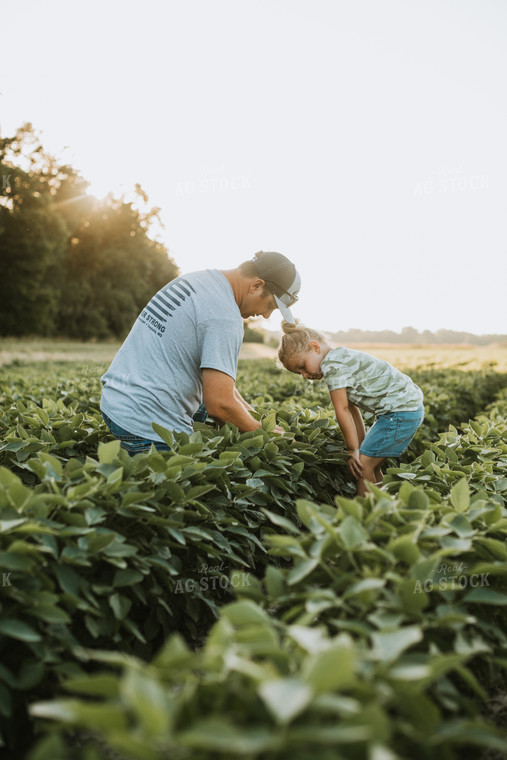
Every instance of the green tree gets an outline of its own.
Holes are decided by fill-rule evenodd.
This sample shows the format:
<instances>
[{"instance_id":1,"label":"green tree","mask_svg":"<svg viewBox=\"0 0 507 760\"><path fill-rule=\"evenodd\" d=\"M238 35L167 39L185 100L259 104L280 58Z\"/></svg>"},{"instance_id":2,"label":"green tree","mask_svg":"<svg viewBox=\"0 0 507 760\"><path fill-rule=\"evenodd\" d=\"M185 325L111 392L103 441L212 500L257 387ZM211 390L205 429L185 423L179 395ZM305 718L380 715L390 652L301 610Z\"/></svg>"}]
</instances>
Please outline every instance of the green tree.
<instances>
[{"instance_id":1,"label":"green tree","mask_svg":"<svg viewBox=\"0 0 507 760\"><path fill-rule=\"evenodd\" d=\"M157 290L178 274L177 268L162 244L150 238L147 231L149 223L134 205L109 196L105 201L93 203L70 239L66 258L64 276L64 291L61 304L59 329L61 333L74 337L106 337L110 335L121 337L128 331L140 310Z\"/></svg>"},{"instance_id":2,"label":"green tree","mask_svg":"<svg viewBox=\"0 0 507 760\"><path fill-rule=\"evenodd\" d=\"M0 281L0 334L19 335L35 332L45 335L51 334L55 329L61 285L61 273L69 233L64 220L55 210L47 175L43 169L49 167L41 148L33 139L33 132L28 124L12 138L0 140L0 270L2 274ZM31 149L27 156L22 151L27 145Z\"/></svg>"},{"instance_id":3,"label":"green tree","mask_svg":"<svg viewBox=\"0 0 507 760\"><path fill-rule=\"evenodd\" d=\"M160 209L139 210L149 201L140 186L136 184L136 202L127 202L124 198L116 199L111 195L101 202L86 193L88 184L73 167L59 162L45 151L30 124L25 124L13 137L0 140L0 265L2 273L0 296L2 307L0 315L0 335L56 334L79 338L124 337L140 310L157 290L178 274L178 269L164 245L151 237L151 230Z\"/></svg>"},{"instance_id":4,"label":"green tree","mask_svg":"<svg viewBox=\"0 0 507 760\"><path fill-rule=\"evenodd\" d=\"M248 322L244 320L244 335L243 342L247 342L264 343L265 336L262 332L251 327Z\"/></svg>"}]
</instances>

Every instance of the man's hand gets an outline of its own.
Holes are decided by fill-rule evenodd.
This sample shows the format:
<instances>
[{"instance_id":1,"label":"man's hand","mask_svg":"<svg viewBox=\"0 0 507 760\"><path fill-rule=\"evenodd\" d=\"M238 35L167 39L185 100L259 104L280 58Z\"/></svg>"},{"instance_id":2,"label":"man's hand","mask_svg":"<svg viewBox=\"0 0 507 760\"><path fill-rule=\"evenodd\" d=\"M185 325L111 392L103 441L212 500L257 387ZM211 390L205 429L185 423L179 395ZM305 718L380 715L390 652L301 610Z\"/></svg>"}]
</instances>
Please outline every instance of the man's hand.
<instances>
[{"instance_id":1,"label":"man's hand","mask_svg":"<svg viewBox=\"0 0 507 760\"><path fill-rule=\"evenodd\" d=\"M283 428L278 425L276 425L273 429L272 433L273 432L279 434L283 434L286 432Z\"/></svg>"},{"instance_id":2,"label":"man's hand","mask_svg":"<svg viewBox=\"0 0 507 760\"><path fill-rule=\"evenodd\" d=\"M354 450L349 450L349 455L347 461L347 465L350 472L355 479L358 479L362 476L364 468L360 460L359 455L359 448Z\"/></svg>"}]
</instances>

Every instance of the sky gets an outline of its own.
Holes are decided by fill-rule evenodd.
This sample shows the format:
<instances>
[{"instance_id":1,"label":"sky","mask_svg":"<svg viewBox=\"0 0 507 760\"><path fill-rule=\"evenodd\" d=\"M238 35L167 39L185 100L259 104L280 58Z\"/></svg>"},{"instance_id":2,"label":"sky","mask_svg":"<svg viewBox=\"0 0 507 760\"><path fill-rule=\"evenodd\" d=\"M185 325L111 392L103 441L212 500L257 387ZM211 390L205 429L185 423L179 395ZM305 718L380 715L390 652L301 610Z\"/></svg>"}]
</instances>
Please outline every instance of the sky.
<instances>
[{"instance_id":1,"label":"sky","mask_svg":"<svg viewBox=\"0 0 507 760\"><path fill-rule=\"evenodd\" d=\"M161 207L162 238L182 272L208 268L230 269L260 250L281 251L295 263L303 283L293 314L309 326L326 330L445 329L484 333L507 333L506 283L507 123L507 3L503 0L155 0L26 1L17 4L0 0L2 31L0 75L0 128L2 137L11 136L23 122L32 122L47 150L70 163L90 182L89 192L97 195L129 193L140 182L152 205ZM277 311L264 326L276 330L281 320Z\"/></svg>"}]
</instances>

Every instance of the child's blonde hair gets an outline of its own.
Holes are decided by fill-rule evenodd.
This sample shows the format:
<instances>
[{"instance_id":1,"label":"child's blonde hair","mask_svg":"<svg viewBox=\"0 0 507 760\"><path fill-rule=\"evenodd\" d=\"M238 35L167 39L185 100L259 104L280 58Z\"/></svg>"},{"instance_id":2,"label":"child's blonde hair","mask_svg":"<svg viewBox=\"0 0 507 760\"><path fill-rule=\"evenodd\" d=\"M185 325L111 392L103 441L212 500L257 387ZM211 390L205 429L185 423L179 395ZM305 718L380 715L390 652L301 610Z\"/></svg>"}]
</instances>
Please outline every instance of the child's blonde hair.
<instances>
[{"instance_id":1,"label":"child's blonde hair","mask_svg":"<svg viewBox=\"0 0 507 760\"><path fill-rule=\"evenodd\" d=\"M283 320L281 327L284 332L278 354L278 358L281 364L285 366L286 361L292 356L306 351L311 341L317 341L320 343L327 343L325 336L315 330L305 326L297 320L295 325Z\"/></svg>"}]
</instances>

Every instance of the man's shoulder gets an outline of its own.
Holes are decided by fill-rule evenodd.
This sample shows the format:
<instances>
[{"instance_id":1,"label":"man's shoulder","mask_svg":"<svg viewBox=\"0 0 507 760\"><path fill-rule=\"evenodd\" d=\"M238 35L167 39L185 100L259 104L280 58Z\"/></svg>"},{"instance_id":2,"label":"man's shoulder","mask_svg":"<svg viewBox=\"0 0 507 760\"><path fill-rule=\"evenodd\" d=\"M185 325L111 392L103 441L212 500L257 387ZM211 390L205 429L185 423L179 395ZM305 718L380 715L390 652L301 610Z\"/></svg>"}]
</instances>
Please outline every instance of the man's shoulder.
<instances>
[{"instance_id":1,"label":"man's shoulder","mask_svg":"<svg viewBox=\"0 0 507 760\"><path fill-rule=\"evenodd\" d=\"M220 273L218 269L203 269L201 270L195 270L188 272L182 273L172 280L167 283L169 286L169 284L187 280L191 282L202 282L210 280L215 280L219 281L219 277Z\"/></svg>"},{"instance_id":2,"label":"man's shoulder","mask_svg":"<svg viewBox=\"0 0 507 760\"><path fill-rule=\"evenodd\" d=\"M193 289L193 302L195 309L195 318L198 324L230 325L234 323L243 333L243 321L230 283L221 271L217 269L208 269L192 272L181 276L174 282L176 287L188 287Z\"/></svg>"},{"instance_id":3,"label":"man's shoulder","mask_svg":"<svg viewBox=\"0 0 507 760\"><path fill-rule=\"evenodd\" d=\"M167 284L167 286L189 283L195 289L201 289L201 296L218 297L222 297L226 299L233 298L232 290L227 279L219 269L204 269L182 274Z\"/></svg>"},{"instance_id":4,"label":"man's shoulder","mask_svg":"<svg viewBox=\"0 0 507 760\"><path fill-rule=\"evenodd\" d=\"M181 296L182 302L193 303L200 318L209 311L211 316L230 311L236 305L231 287L221 271L217 269L207 269L194 271L182 274L167 283L161 290L162 294L171 294L177 298Z\"/></svg>"},{"instance_id":5,"label":"man's shoulder","mask_svg":"<svg viewBox=\"0 0 507 760\"><path fill-rule=\"evenodd\" d=\"M188 272L181 273L178 277L192 277L211 274L219 272L219 270L215 268L207 268L203 269L195 270Z\"/></svg>"}]
</instances>

